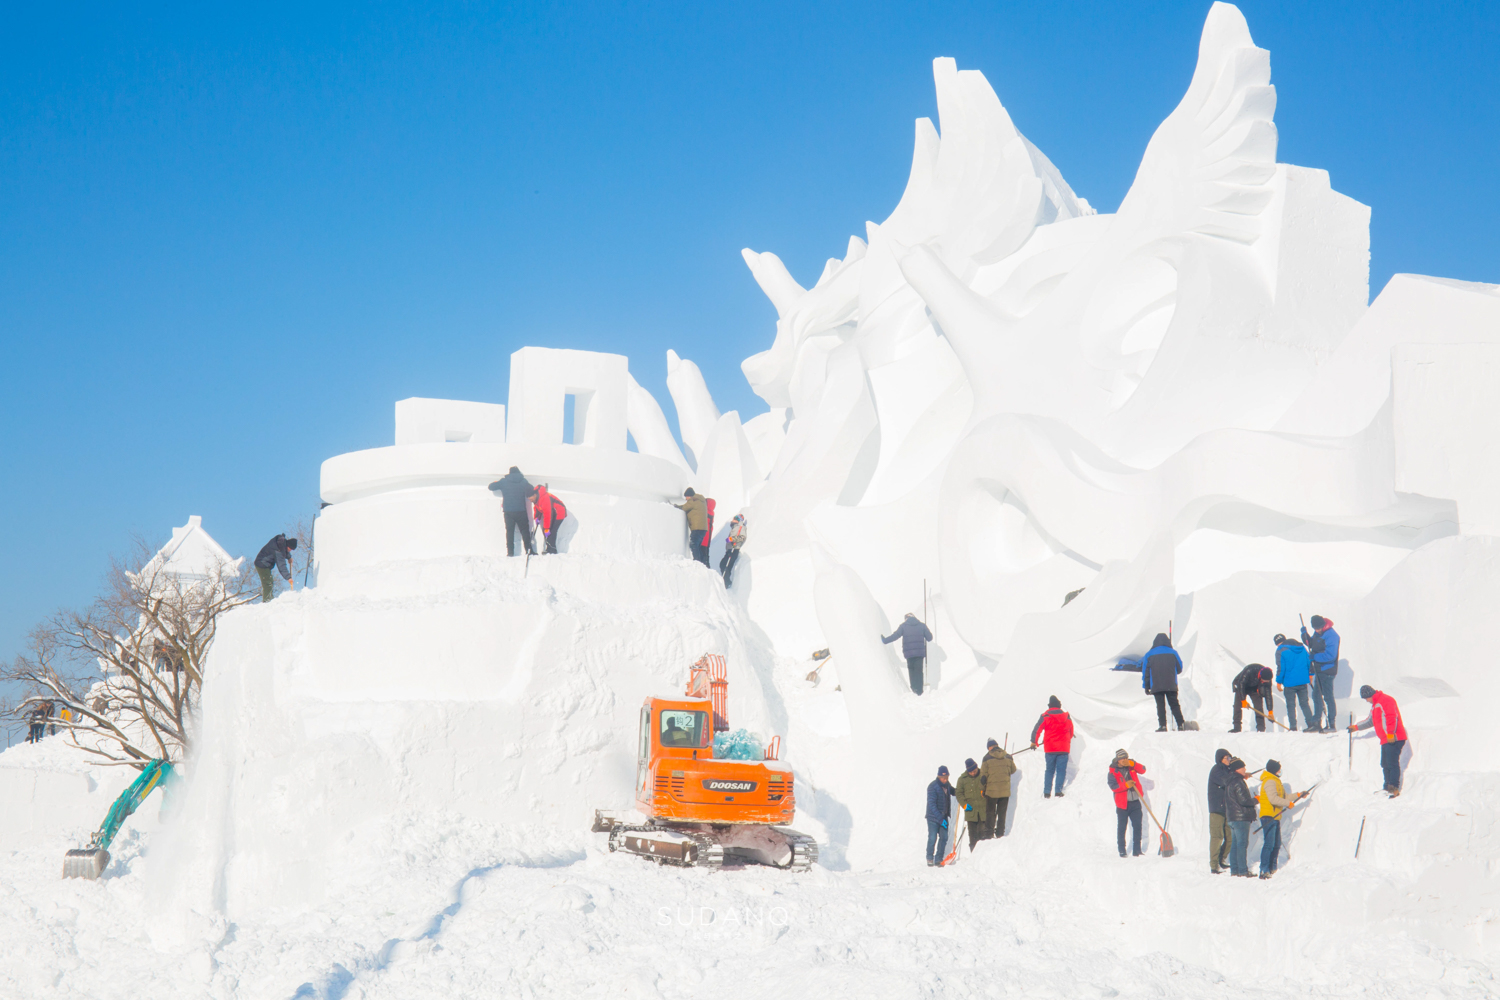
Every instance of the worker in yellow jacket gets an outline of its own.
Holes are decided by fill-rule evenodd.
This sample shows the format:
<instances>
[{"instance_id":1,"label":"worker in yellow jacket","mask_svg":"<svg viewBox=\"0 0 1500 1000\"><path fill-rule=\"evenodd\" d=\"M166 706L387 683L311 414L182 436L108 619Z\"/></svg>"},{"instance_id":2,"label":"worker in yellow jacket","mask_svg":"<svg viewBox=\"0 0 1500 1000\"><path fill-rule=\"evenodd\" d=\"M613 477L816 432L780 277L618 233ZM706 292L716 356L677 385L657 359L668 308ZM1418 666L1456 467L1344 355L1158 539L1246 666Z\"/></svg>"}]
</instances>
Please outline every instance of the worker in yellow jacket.
<instances>
[{"instance_id":1,"label":"worker in yellow jacket","mask_svg":"<svg viewBox=\"0 0 1500 1000\"><path fill-rule=\"evenodd\" d=\"M1280 818L1283 812L1292 808L1308 794L1303 792L1289 798L1284 784L1278 775L1282 767L1278 761L1272 759L1267 761L1263 772L1259 795L1259 813L1263 838L1259 877L1268 880L1276 871L1281 845L1281 829Z\"/></svg>"}]
</instances>

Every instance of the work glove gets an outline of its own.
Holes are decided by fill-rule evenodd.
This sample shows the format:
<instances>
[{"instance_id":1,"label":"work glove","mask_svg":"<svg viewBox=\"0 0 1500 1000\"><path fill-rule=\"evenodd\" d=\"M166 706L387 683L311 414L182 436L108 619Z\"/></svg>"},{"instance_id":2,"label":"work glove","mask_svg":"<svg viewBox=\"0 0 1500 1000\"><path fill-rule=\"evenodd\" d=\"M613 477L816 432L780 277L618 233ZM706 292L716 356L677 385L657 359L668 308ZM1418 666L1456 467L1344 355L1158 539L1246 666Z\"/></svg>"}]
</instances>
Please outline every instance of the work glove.
<instances>
[{"instance_id":1,"label":"work glove","mask_svg":"<svg viewBox=\"0 0 1500 1000\"><path fill-rule=\"evenodd\" d=\"M941 824L944 829L948 828L949 823L947 819L944 819Z\"/></svg>"},{"instance_id":2,"label":"work glove","mask_svg":"<svg viewBox=\"0 0 1500 1000\"><path fill-rule=\"evenodd\" d=\"M1242 699L1241 703L1241 707L1246 709L1250 708L1250 705L1248 699Z\"/></svg>"}]
</instances>

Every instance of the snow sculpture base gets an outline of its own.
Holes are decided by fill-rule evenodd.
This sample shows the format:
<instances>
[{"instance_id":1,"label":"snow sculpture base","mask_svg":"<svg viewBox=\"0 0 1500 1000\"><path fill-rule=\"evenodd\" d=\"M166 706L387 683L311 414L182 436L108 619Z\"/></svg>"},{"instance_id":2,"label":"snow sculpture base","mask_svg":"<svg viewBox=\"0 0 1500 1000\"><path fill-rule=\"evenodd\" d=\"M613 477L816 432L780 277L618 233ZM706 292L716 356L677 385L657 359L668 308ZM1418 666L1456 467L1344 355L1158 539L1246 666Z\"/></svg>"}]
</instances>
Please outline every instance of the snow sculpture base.
<instances>
[{"instance_id":1,"label":"snow sculpture base","mask_svg":"<svg viewBox=\"0 0 1500 1000\"><path fill-rule=\"evenodd\" d=\"M486 488L514 464L535 484L547 483L569 509L558 538L564 552L655 557L682 556L687 540L684 516L666 501L680 501L685 483L684 473L670 462L636 453L567 445L465 444L400 445L338 455L323 464L321 495L331 505L318 517L315 554L320 585L356 568L397 560L462 556L504 557L507 551L501 500Z\"/></svg>"},{"instance_id":2,"label":"snow sculpture base","mask_svg":"<svg viewBox=\"0 0 1500 1000\"><path fill-rule=\"evenodd\" d=\"M707 650L724 654L729 661L734 724L767 733L776 726L765 697L770 658L713 573L686 559L634 560L572 554L519 559L434 559L342 571L335 580L232 615L224 623L203 695L203 742L171 853L189 860L171 886L192 911L222 913L230 921L310 910L371 882L392 883L391 864L446 837L475 848L518 824L584 832L595 808L628 808L633 798L638 715L643 699L680 690L689 664Z\"/></svg>"}]
</instances>

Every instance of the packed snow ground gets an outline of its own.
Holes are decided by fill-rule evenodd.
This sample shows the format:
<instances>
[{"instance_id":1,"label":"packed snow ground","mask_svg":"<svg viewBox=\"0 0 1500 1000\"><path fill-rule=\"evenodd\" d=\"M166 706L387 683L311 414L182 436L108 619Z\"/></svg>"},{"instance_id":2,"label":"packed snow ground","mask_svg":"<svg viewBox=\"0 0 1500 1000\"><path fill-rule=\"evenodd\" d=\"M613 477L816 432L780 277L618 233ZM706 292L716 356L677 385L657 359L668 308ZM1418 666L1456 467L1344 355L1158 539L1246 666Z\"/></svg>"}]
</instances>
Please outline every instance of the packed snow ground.
<instances>
[{"instance_id":1,"label":"packed snow ground","mask_svg":"<svg viewBox=\"0 0 1500 1000\"><path fill-rule=\"evenodd\" d=\"M1496 904L1494 877L1483 868L1465 872L1461 855L1487 853L1495 831L1467 828L1455 805L1475 778L1412 772L1401 800L1371 793L1380 782L1373 743L1358 740L1350 771L1345 736L1199 733L1138 734L1122 741L1148 768L1148 791L1160 817L1168 790L1200 785L1213 748L1223 745L1258 764L1277 756L1293 789L1320 782L1305 813L1288 824L1284 870L1268 883L1208 874L1202 794L1171 804L1177 857L1158 858L1153 828L1145 858L1121 860L1115 853L1113 806L1102 776L1112 747L1092 746L1074 768L1064 800L1041 800L1039 754L1022 755L1008 835L943 870L923 865L921 789L891 789L910 803L910 857L867 871L815 870L799 877L752 867L714 873L658 867L638 858L607 853L603 836L534 828L474 829L435 818L405 832L375 890L284 922L247 926L206 921L189 940L167 932L145 878L158 810L149 806L125 828L102 881L60 880L61 857L87 830L0 857L0 996L118 998L149 996L376 998L495 996L679 997L683 995L877 997L950 996L1102 997L1497 996L1500 988L1486 964L1458 956L1480 944ZM1443 813L1458 814L1452 843L1414 845L1417 831L1442 831ZM1361 817L1367 817L1359 861L1353 857Z\"/></svg>"}]
</instances>

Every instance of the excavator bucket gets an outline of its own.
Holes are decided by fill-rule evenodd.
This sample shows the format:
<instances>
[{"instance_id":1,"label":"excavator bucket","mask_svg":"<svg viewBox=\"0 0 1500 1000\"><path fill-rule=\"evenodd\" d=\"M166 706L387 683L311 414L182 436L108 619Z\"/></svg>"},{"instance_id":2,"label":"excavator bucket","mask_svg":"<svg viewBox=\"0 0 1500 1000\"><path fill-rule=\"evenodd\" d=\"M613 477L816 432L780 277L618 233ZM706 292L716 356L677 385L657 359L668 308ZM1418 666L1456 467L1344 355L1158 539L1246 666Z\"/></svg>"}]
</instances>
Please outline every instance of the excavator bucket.
<instances>
[{"instance_id":1,"label":"excavator bucket","mask_svg":"<svg viewBox=\"0 0 1500 1000\"><path fill-rule=\"evenodd\" d=\"M91 880L98 879L110 862L109 852L102 848L91 848L89 849L71 849L66 852L63 873L63 878L83 878Z\"/></svg>"}]
</instances>

